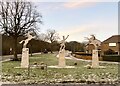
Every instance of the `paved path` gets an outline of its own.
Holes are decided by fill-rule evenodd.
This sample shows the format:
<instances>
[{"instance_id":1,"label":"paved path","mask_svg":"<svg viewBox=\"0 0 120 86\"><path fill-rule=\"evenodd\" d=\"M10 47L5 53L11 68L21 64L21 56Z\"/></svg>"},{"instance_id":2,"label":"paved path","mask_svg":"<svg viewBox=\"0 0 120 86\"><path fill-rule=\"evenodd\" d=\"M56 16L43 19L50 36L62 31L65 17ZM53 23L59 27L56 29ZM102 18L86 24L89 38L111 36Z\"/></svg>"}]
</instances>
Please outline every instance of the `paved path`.
<instances>
[{"instance_id":1,"label":"paved path","mask_svg":"<svg viewBox=\"0 0 120 86\"><path fill-rule=\"evenodd\" d=\"M103 63L112 64L119 64L119 62L115 62L103 61L99 61L99 63ZM78 59L77 60L88 62L92 62L92 60L88 60ZM73 58L75 58L74 56Z\"/></svg>"},{"instance_id":2,"label":"paved path","mask_svg":"<svg viewBox=\"0 0 120 86\"><path fill-rule=\"evenodd\" d=\"M5 61L9 61L11 57L12 58L15 56L11 55L4 55L6 56L1 56L2 60L1 58L2 62ZM21 57L21 54L18 54L18 58Z\"/></svg>"},{"instance_id":3,"label":"paved path","mask_svg":"<svg viewBox=\"0 0 120 86\"><path fill-rule=\"evenodd\" d=\"M2 62L8 61L15 56L11 55L4 55L6 56L2 56L0 57ZM33 55L42 54L40 52L38 53L33 53ZM18 54L18 58L21 58L21 54ZM30 54L29 53L29 55L30 55Z\"/></svg>"},{"instance_id":4,"label":"paved path","mask_svg":"<svg viewBox=\"0 0 120 86\"><path fill-rule=\"evenodd\" d=\"M67 59L72 59L78 61L91 62L93 61L91 60L89 60L79 59L72 56L68 57L64 57ZM103 61L99 61L99 63L103 63L112 64L120 64L119 62L115 62Z\"/></svg>"}]
</instances>

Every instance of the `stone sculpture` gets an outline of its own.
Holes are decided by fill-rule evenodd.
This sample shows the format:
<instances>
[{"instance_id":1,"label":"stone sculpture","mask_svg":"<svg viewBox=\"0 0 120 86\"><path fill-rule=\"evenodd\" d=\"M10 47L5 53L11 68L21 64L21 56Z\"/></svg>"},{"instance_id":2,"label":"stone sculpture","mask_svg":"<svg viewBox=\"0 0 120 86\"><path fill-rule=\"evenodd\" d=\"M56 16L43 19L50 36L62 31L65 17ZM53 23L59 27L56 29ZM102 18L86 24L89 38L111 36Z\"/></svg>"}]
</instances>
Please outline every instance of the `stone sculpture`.
<instances>
[{"instance_id":1,"label":"stone sculpture","mask_svg":"<svg viewBox=\"0 0 120 86\"><path fill-rule=\"evenodd\" d=\"M59 57L59 62L58 66L61 67L65 67L66 66L65 59L65 41L68 37L70 35L67 35L66 39L65 36L63 36L63 40L61 40L60 44Z\"/></svg>"},{"instance_id":2,"label":"stone sculpture","mask_svg":"<svg viewBox=\"0 0 120 86\"><path fill-rule=\"evenodd\" d=\"M29 31L27 34L27 39L23 40L20 42L18 43L22 44L24 42L22 51L22 55L21 64L21 68L28 68L29 66L29 48L26 48L26 47L28 43L31 39L35 38L35 36L32 36Z\"/></svg>"},{"instance_id":3,"label":"stone sculpture","mask_svg":"<svg viewBox=\"0 0 120 86\"><path fill-rule=\"evenodd\" d=\"M87 45L93 44L95 48L92 52L92 68L99 68L99 63L98 52L98 48L101 44L101 42L97 39L96 38L94 35L91 35L91 38L89 38L85 37L89 40L89 43Z\"/></svg>"}]
</instances>

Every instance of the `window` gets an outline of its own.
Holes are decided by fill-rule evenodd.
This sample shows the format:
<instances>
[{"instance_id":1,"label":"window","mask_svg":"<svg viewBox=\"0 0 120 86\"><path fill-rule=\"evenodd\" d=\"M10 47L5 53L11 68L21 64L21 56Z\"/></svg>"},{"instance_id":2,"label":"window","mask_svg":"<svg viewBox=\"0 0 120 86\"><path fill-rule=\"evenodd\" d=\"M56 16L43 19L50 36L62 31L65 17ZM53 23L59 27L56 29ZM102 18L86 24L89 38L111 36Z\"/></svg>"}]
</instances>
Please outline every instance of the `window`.
<instances>
[{"instance_id":1,"label":"window","mask_svg":"<svg viewBox=\"0 0 120 86\"><path fill-rule=\"evenodd\" d=\"M116 43L109 43L109 46L111 46L115 47L116 45Z\"/></svg>"}]
</instances>

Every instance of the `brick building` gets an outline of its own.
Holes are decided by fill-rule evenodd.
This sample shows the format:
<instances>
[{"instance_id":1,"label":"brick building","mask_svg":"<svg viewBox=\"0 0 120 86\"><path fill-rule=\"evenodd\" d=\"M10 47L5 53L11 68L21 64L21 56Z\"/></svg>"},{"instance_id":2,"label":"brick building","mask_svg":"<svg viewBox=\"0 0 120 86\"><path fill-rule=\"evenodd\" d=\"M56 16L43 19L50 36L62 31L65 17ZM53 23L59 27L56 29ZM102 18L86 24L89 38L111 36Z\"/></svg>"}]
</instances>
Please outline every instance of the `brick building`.
<instances>
[{"instance_id":1,"label":"brick building","mask_svg":"<svg viewBox=\"0 0 120 86\"><path fill-rule=\"evenodd\" d=\"M120 54L120 35L114 35L110 37L102 42L100 48L99 46L99 50L101 50L101 55L104 55L105 52L110 49L117 53L119 56ZM94 49L94 46L92 45L90 45L85 48L86 52L87 53L91 54L93 49Z\"/></svg>"},{"instance_id":2,"label":"brick building","mask_svg":"<svg viewBox=\"0 0 120 86\"><path fill-rule=\"evenodd\" d=\"M110 49L114 51L119 55L120 55L120 35L114 35L110 37L102 42L101 47L101 51L103 56L104 55L106 51Z\"/></svg>"}]
</instances>

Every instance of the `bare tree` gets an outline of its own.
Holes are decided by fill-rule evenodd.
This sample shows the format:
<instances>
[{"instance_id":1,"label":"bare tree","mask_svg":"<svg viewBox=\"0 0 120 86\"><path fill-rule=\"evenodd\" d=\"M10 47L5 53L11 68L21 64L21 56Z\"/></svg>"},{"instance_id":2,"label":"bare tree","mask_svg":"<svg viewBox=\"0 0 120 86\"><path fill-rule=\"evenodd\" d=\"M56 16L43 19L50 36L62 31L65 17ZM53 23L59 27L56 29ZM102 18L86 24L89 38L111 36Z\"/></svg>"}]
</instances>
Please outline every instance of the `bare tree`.
<instances>
[{"instance_id":1,"label":"bare tree","mask_svg":"<svg viewBox=\"0 0 120 86\"><path fill-rule=\"evenodd\" d=\"M52 29L48 29L46 35L45 40L46 40L50 42L50 46L51 52L52 54L53 42L54 42L58 40L59 38L59 36L57 32L56 31Z\"/></svg>"},{"instance_id":2,"label":"bare tree","mask_svg":"<svg viewBox=\"0 0 120 86\"><path fill-rule=\"evenodd\" d=\"M42 33L38 36L38 39L43 41L45 41L43 42L48 41L48 39L47 34L43 33Z\"/></svg>"},{"instance_id":3,"label":"bare tree","mask_svg":"<svg viewBox=\"0 0 120 86\"><path fill-rule=\"evenodd\" d=\"M22 2L17 1L13 2L0 2L0 26L2 31L9 36L11 36L13 38L14 42L13 41L14 45L13 47L14 53L14 58L15 60L19 59L17 57L17 41L18 37L25 35L28 31L35 31L36 29L36 25L37 23L41 23L41 18L42 16L38 13L36 11L33 5L31 4L33 3L27 2Z\"/></svg>"}]
</instances>

